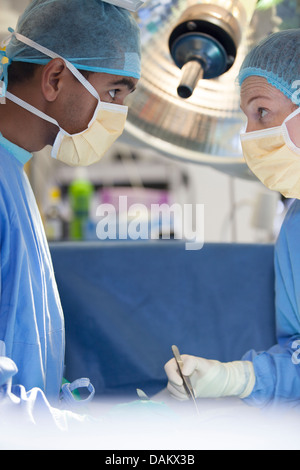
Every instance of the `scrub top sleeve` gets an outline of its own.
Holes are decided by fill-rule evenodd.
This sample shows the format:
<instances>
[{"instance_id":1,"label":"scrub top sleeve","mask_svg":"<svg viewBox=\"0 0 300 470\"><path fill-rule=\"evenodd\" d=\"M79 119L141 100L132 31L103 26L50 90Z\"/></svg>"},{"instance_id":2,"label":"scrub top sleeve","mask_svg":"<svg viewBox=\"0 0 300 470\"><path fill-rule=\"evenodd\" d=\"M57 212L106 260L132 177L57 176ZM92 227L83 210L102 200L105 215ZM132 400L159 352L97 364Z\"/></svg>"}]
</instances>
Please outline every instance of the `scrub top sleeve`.
<instances>
[{"instance_id":1,"label":"scrub top sleeve","mask_svg":"<svg viewBox=\"0 0 300 470\"><path fill-rule=\"evenodd\" d=\"M256 381L254 388L250 396L244 400L250 404L261 406L269 404L300 402L300 353L297 361L297 348L300 343L300 250L299 242L300 226L300 200L293 205L284 222L275 249L274 263L275 271L275 292L277 344L265 352L249 351L242 360L251 360L254 366Z\"/></svg>"}]
</instances>

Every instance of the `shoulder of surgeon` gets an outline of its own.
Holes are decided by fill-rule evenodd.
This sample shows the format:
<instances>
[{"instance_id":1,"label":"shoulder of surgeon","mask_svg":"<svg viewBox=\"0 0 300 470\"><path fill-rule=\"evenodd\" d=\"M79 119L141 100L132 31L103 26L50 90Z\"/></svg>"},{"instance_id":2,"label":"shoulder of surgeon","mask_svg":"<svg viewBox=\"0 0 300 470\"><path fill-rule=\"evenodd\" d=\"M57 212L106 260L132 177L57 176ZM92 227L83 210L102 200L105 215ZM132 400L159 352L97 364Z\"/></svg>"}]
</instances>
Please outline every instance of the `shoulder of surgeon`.
<instances>
[{"instance_id":1,"label":"shoulder of surgeon","mask_svg":"<svg viewBox=\"0 0 300 470\"><path fill-rule=\"evenodd\" d=\"M289 239L291 241L297 246L297 251L300 250L300 242L299 244L300 238L300 200L295 199L290 206L284 219L280 232L277 243L283 238Z\"/></svg>"}]
</instances>

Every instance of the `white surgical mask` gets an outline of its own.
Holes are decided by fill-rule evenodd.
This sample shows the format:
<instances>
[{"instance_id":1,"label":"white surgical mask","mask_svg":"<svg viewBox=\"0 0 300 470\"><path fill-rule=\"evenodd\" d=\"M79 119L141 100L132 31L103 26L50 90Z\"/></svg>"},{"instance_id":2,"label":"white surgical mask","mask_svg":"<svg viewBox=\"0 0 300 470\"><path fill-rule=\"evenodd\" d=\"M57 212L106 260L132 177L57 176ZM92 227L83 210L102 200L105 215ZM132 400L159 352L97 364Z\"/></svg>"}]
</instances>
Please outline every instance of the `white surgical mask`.
<instances>
[{"instance_id":1,"label":"white surgical mask","mask_svg":"<svg viewBox=\"0 0 300 470\"><path fill-rule=\"evenodd\" d=\"M300 113L300 108L288 116L285 120L282 125L277 127L241 134L241 141L244 157L250 169L267 188L279 192L284 196L288 198L295 198L300 199L300 148L294 144L289 134L286 123L291 119Z\"/></svg>"},{"instance_id":2,"label":"white surgical mask","mask_svg":"<svg viewBox=\"0 0 300 470\"><path fill-rule=\"evenodd\" d=\"M110 103L102 102L96 90L74 66L64 58L18 33L13 33L17 39L47 55L52 58L61 58L65 63L68 68L86 89L97 99L98 103L93 116L86 129L76 134L70 134L60 127L58 122L41 111L7 91L5 97L43 119L56 125L59 130L52 148L51 156L54 158L72 166L86 166L94 163L100 160L105 153L122 133L125 125L128 110L127 106L119 105Z\"/></svg>"}]
</instances>

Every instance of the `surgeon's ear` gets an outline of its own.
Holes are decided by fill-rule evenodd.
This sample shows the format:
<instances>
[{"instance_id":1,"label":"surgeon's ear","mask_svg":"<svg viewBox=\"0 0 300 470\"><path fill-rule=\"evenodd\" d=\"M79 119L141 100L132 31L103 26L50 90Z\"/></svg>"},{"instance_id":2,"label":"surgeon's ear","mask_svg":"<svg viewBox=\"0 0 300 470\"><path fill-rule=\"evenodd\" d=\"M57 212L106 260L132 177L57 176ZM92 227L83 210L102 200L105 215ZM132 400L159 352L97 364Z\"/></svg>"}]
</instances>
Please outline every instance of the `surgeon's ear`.
<instances>
[{"instance_id":1,"label":"surgeon's ear","mask_svg":"<svg viewBox=\"0 0 300 470\"><path fill-rule=\"evenodd\" d=\"M42 92L46 101L53 102L57 97L61 88L61 84L64 77L66 73L67 68L65 63L61 58L57 58L52 60L47 64L45 65L42 73L41 82Z\"/></svg>"}]
</instances>

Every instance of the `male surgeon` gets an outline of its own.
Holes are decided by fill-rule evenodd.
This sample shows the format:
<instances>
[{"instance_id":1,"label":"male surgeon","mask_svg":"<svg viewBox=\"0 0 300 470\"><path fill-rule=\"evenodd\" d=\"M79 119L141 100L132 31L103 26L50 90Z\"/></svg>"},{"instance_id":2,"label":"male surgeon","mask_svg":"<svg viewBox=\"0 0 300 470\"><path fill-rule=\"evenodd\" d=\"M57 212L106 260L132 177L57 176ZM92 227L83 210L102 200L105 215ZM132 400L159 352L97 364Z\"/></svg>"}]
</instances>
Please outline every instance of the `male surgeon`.
<instances>
[{"instance_id":1,"label":"male surgeon","mask_svg":"<svg viewBox=\"0 0 300 470\"><path fill-rule=\"evenodd\" d=\"M97 162L123 131L127 110L123 103L125 97L135 89L140 75L140 52L139 29L131 14L127 11L100 0L33 0L20 18L15 31L10 30L10 35L0 53L1 104L0 111L0 355L3 360L0 367L0 388L12 376L12 385L21 386L26 390L38 388L52 404L56 404L59 398L63 375L65 338L63 314L44 230L34 196L23 167L32 157L32 153L41 150L47 145L52 146L52 157L72 166L87 165Z\"/></svg>"}]
</instances>

